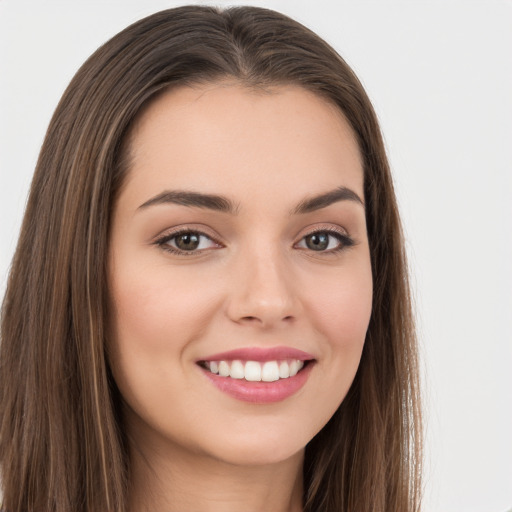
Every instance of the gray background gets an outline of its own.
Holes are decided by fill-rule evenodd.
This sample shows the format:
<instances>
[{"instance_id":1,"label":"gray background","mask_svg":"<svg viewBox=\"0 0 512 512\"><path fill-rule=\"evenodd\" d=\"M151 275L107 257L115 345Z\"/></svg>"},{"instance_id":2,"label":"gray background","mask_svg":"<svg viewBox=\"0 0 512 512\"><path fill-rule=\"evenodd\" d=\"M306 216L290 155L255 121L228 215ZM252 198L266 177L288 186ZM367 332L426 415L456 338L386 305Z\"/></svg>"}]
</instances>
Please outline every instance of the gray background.
<instances>
[{"instance_id":1,"label":"gray background","mask_svg":"<svg viewBox=\"0 0 512 512\"><path fill-rule=\"evenodd\" d=\"M355 69L373 100L384 131L404 221L415 292L423 360L426 421L425 510L435 512L502 512L512 505L512 204L512 3L508 1L363 1L286 1L271 0L248 2L282 11L309 26L332 44ZM62 93L77 68L100 44L130 23L149 13L186 2L147 0L90 1L0 0L0 296L4 291L6 276L18 233L31 176L48 121ZM237 2L201 2L224 6Z\"/></svg>"}]
</instances>

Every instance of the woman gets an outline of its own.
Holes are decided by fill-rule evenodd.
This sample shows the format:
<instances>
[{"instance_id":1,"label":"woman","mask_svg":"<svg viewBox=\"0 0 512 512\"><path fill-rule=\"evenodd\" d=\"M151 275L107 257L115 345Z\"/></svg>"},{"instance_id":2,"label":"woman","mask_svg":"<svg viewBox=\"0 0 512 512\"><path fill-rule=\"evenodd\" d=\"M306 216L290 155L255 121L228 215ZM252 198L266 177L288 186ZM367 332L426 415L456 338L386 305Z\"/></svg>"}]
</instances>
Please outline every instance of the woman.
<instances>
[{"instance_id":1,"label":"woman","mask_svg":"<svg viewBox=\"0 0 512 512\"><path fill-rule=\"evenodd\" d=\"M52 119L36 171L2 312L0 454L6 511L274 510L278 511L417 510L419 506L420 419L415 341L402 236L390 174L375 114L359 82L343 60L323 41L299 24L273 11L244 7L222 10L195 6L162 11L130 26L103 46L81 68L66 91Z\"/></svg>"}]
</instances>

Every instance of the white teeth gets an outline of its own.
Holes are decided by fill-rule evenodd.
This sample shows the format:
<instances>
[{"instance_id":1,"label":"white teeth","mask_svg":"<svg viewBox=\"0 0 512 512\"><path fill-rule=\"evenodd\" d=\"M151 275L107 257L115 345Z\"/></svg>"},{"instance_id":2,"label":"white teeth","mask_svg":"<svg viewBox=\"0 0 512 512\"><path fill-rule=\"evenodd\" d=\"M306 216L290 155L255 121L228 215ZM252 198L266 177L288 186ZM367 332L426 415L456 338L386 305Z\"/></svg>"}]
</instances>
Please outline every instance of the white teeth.
<instances>
[{"instance_id":1,"label":"white teeth","mask_svg":"<svg viewBox=\"0 0 512 512\"><path fill-rule=\"evenodd\" d=\"M299 366L298 361L294 360L292 360L289 366L290 370L290 377L292 377L296 375L299 369Z\"/></svg>"},{"instance_id":2,"label":"white teeth","mask_svg":"<svg viewBox=\"0 0 512 512\"><path fill-rule=\"evenodd\" d=\"M237 360L234 360L231 365L231 369L229 374L231 378L238 379L243 379L245 374L244 373L244 366L242 362Z\"/></svg>"},{"instance_id":3,"label":"white teeth","mask_svg":"<svg viewBox=\"0 0 512 512\"><path fill-rule=\"evenodd\" d=\"M290 371L288 363L285 361L284 361L280 363L279 368L279 377L282 378L289 378L290 374Z\"/></svg>"},{"instance_id":4,"label":"white teeth","mask_svg":"<svg viewBox=\"0 0 512 512\"><path fill-rule=\"evenodd\" d=\"M256 382L260 381L267 382L271 382L295 376L304 366L304 361L298 360L270 361L264 362L248 361L244 362L239 360L227 361L205 361L204 366L212 373L217 374L222 377L229 377L235 379L244 379L247 381Z\"/></svg>"},{"instance_id":5,"label":"white teeth","mask_svg":"<svg viewBox=\"0 0 512 512\"><path fill-rule=\"evenodd\" d=\"M247 361L245 365L245 380L250 381L261 381L261 377L262 369L260 362L251 361Z\"/></svg>"},{"instance_id":6,"label":"white teeth","mask_svg":"<svg viewBox=\"0 0 512 512\"><path fill-rule=\"evenodd\" d=\"M267 382L271 382L279 380L279 369L277 361L268 361L270 362L265 362L262 368L261 375L261 380Z\"/></svg>"},{"instance_id":7,"label":"white teeth","mask_svg":"<svg viewBox=\"0 0 512 512\"><path fill-rule=\"evenodd\" d=\"M225 361L220 361L219 364L219 375L225 377L229 376L230 374L230 368L227 362Z\"/></svg>"}]
</instances>

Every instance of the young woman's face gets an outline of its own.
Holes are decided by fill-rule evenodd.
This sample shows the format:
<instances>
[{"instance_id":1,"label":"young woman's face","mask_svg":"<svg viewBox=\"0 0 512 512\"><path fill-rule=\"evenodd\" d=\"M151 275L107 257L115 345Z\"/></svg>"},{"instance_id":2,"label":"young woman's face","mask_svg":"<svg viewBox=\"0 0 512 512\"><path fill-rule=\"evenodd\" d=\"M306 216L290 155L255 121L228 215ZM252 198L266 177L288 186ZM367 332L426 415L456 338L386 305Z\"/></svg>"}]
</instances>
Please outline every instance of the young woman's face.
<instances>
[{"instance_id":1,"label":"young woman's face","mask_svg":"<svg viewBox=\"0 0 512 512\"><path fill-rule=\"evenodd\" d=\"M177 451L239 464L261 464L282 461L298 453L329 420L346 395L358 367L371 312L372 279L365 219L362 161L353 133L339 111L322 99L298 87L280 87L262 93L231 84L214 84L193 88L181 88L165 93L145 111L132 134L130 170L114 210L109 260L112 315L111 363L115 379L126 404L126 423L132 437L142 448L161 453Z\"/></svg>"}]
</instances>

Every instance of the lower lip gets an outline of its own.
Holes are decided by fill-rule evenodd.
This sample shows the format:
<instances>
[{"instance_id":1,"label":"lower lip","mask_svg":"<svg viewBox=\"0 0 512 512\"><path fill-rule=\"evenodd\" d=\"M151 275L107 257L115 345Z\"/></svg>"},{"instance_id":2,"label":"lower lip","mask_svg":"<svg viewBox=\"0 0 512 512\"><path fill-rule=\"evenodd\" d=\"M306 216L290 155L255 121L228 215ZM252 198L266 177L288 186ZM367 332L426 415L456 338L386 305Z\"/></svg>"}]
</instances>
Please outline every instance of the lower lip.
<instances>
[{"instance_id":1,"label":"lower lip","mask_svg":"<svg viewBox=\"0 0 512 512\"><path fill-rule=\"evenodd\" d=\"M207 370L202 369L205 374L209 379L218 389L236 399L247 402L264 404L283 401L298 392L305 384L309 376L314 365L312 360L300 371L295 376L272 382L250 382L243 379L235 379L228 377L222 377Z\"/></svg>"}]
</instances>

